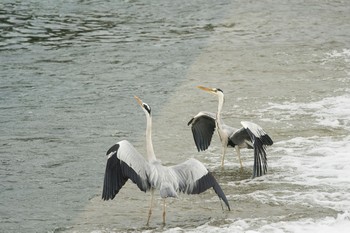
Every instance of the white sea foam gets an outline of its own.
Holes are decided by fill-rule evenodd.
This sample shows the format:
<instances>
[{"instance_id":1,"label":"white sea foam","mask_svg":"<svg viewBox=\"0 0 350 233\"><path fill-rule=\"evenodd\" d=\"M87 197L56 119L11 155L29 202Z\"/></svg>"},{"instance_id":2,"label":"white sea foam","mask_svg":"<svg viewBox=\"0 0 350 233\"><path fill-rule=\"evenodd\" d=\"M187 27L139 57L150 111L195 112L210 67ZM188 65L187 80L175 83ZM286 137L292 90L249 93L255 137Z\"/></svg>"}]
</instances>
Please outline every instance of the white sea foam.
<instances>
[{"instance_id":1,"label":"white sea foam","mask_svg":"<svg viewBox=\"0 0 350 233\"><path fill-rule=\"evenodd\" d=\"M326 98L318 102L321 106L314 114L317 118L317 120L318 124L327 126L332 127L343 127L347 129L348 130L350 130L350 95L343 95L345 96L332 97Z\"/></svg>"},{"instance_id":2,"label":"white sea foam","mask_svg":"<svg viewBox=\"0 0 350 233\"><path fill-rule=\"evenodd\" d=\"M332 50L332 51L325 54L326 57L322 60L322 64L324 64L331 61L338 59L344 59L345 62L350 62L350 49L344 49L340 51L336 50Z\"/></svg>"},{"instance_id":3,"label":"white sea foam","mask_svg":"<svg viewBox=\"0 0 350 233\"><path fill-rule=\"evenodd\" d=\"M325 126L333 128L343 128L350 131L350 94L345 94L345 95L333 97L328 97L316 102L305 103L285 102L281 104L270 103L268 108L262 111L267 111L279 116L283 120L287 121L296 116L310 116L316 118L316 123L319 125Z\"/></svg>"},{"instance_id":4,"label":"white sea foam","mask_svg":"<svg viewBox=\"0 0 350 233\"><path fill-rule=\"evenodd\" d=\"M344 212L346 213L338 214L336 218L332 217L327 217L322 219L316 220L309 218L303 219L298 221L294 221L288 222L284 221L268 224L260 228L257 232L267 232L276 233L285 232L302 233L307 232L330 233L335 232L339 233L348 232L350 228L350 216L349 212ZM249 232L254 232L252 231L246 231Z\"/></svg>"},{"instance_id":5,"label":"white sea foam","mask_svg":"<svg viewBox=\"0 0 350 233\"><path fill-rule=\"evenodd\" d=\"M335 184L333 178L336 179L336 183L349 180L345 178L350 176L350 163L349 159L350 143L349 145L350 137L349 135L339 140L329 137L322 137L315 136L307 138L300 137L276 143L287 151L287 154L281 158L279 165L283 166L283 164L290 166L294 166L298 171L302 172L303 176L307 176L308 183L310 181L310 177L320 177L317 184ZM330 179L324 179L328 177Z\"/></svg>"},{"instance_id":6,"label":"white sea foam","mask_svg":"<svg viewBox=\"0 0 350 233\"><path fill-rule=\"evenodd\" d=\"M348 232L350 228L350 216L349 212L339 213L336 217L327 217L320 219L315 220L310 218L307 218L296 221L282 221L270 222L269 219L249 219L241 220L243 219L234 220L229 224L219 227L206 224L193 229L187 229L185 230L179 227L166 230L165 232L170 233L188 232L193 233L202 232L209 233L213 232L226 233L230 232L241 233L243 232L248 233L266 232L271 233L283 233L285 232L302 233L316 232L321 233L334 233L332 232L343 233ZM257 223L261 225L257 227L254 227Z\"/></svg>"}]
</instances>

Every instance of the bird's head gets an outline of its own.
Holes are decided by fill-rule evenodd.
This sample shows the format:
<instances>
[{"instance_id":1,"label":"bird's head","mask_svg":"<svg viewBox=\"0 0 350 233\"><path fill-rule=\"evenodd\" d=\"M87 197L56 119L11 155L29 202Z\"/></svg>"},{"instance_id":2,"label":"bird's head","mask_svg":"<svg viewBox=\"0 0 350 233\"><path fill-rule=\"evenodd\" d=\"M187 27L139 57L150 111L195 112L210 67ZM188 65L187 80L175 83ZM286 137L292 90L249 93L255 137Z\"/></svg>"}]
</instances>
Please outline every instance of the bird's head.
<instances>
[{"instance_id":1,"label":"bird's head","mask_svg":"<svg viewBox=\"0 0 350 233\"><path fill-rule=\"evenodd\" d=\"M212 94L216 95L223 94L223 91L221 89L217 88L210 88L202 86L197 86L197 88L198 88Z\"/></svg>"},{"instance_id":2,"label":"bird's head","mask_svg":"<svg viewBox=\"0 0 350 233\"><path fill-rule=\"evenodd\" d=\"M134 97L138 103L147 115L151 116L151 108L148 104L143 102L139 97L135 96Z\"/></svg>"}]
</instances>

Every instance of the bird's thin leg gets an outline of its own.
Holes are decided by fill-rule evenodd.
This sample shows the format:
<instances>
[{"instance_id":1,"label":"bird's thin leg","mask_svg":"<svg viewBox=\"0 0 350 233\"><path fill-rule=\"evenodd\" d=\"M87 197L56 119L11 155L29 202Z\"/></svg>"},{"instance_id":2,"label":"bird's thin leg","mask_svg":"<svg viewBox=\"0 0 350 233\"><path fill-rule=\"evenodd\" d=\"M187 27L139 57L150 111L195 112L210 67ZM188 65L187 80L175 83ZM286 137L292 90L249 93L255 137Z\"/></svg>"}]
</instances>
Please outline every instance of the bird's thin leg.
<instances>
[{"instance_id":1,"label":"bird's thin leg","mask_svg":"<svg viewBox=\"0 0 350 233\"><path fill-rule=\"evenodd\" d=\"M152 214L152 210L154 197L154 190L152 187L151 192L151 197L150 206L149 210L147 224L146 224L148 227L150 219Z\"/></svg>"},{"instance_id":2,"label":"bird's thin leg","mask_svg":"<svg viewBox=\"0 0 350 233\"><path fill-rule=\"evenodd\" d=\"M224 169L224 161L227 147L225 146L223 146L222 153L221 164L221 168Z\"/></svg>"},{"instance_id":3,"label":"bird's thin leg","mask_svg":"<svg viewBox=\"0 0 350 233\"><path fill-rule=\"evenodd\" d=\"M163 225L165 225L166 210L166 200L164 197L163 202Z\"/></svg>"},{"instance_id":4,"label":"bird's thin leg","mask_svg":"<svg viewBox=\"0 0 350 233\"><path fill-rule=\"evenodd\" d=\"M243 170L243 166L241 158L240 154L241 156L240 151L240 149L237 145L236 148L235 146L236 150L240 164L241 172Z\"/></svg>"}]
</instances>

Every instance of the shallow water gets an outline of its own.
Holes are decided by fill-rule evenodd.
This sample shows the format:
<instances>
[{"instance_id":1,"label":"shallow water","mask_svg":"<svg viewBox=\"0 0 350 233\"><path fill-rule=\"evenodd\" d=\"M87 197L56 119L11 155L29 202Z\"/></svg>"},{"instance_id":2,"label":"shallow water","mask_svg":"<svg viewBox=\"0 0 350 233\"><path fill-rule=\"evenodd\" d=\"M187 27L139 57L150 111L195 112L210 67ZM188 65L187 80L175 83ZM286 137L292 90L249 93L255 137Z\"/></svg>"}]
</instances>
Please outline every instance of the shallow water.
<instances>
[{"instance_id":1,"label":"shallow water","mask_svg":"<svg viewBox=\"0 0 350 233\"><path fill-rule=\"evenodd\" d=\"M24 2L1 1L0 6L0 57L1 61L0 104L1 113L0 180L1 229L5 232L118 232L122 231L209 232L344 232L350 226L349 167L348 155L350 100L349 90L350 70L349 17L350 7L346 1L266 1L262 2L224 1L218 5L215 1L151 1L147 3L140 1L60 1L33 1ZM152 106L154 122L153 138L156 155L168 166L191 157L199 159L211 170L220 183L230 202L232 211L222 211L220 203L212 190L196 196L180 195L179 199L167 200L167 226L161 227L162 201L157 197L150 228L145 226L150 196L141 192L129 181L114 201L104 202L100 200L105 162L105 151L116 141L127 139L144 155L144 115L132 96L137 95ZM227 124L238 127L241 120L249 120L258 123L271 135L276 144L268 148L269 171L266 176L251 180L252 151L243 151L244 171L240 172L238 162L233 150L229 151L224 172L220 168L220 145L216 134L209 151L197 153L186 121L200 110L216 111L217 99L197 89L196 85L219 87L225 92L224 120Z\"/></svg>"}]
</instances>

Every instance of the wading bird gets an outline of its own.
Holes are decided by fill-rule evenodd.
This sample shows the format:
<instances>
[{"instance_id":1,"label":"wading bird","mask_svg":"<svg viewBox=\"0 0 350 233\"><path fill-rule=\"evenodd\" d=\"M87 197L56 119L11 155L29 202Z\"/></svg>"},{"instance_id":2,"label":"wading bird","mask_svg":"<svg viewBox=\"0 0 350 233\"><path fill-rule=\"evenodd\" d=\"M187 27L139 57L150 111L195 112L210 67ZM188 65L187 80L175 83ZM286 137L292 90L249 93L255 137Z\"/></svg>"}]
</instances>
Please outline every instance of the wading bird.
<instances>
[{"instance_id":1,"label":"wading bird","mask_svg":"<svg viewBox=\"0 0 350 233\"><path fill-rule=\"evenodd\" d=\"M238 129L228 126L224 123L221 117L221 113L224 102L224 95L222 90L217 88L209 88L201 86L197 86L202 90L218 96L218 109L216 114L209 112L200 112L187 123L192 126L191 127L194 140L198 151L203 151L207 149L211 142L212 136L216 128L222 144L222 153L221 166L224 167L224 161L227 147L235 147L240 163L242 170L243 167L240 155L240 149L243 148L254 149L254 156L253 177L264 175L267 171L266 145L273 145L273 142L269 135L258 125L254 123L246 121L242 121L241 123L243 127Z\"/></svg>"},{"instance_id":2,"label":"wading bird","mask_svg":"<svg viewBox=\"0 0 350 233\"><path fill-rule=\"evenodd\" d=\"M230 211L230 206L224 193L214 177L205 167L201 162L193 158L174 166L163 166L159 160L157 160L154 152L151 135L152 125L151 109L149 105L142 102L136 95L135 98L145 113L147 120L146 134L147 152L148 161L126 140L121 141L112 146L107 152L108 157L105 172L102 199L105 200L113 199L129 178L135 183L141 191L151 191L151 200L147 223L148 226L151 216L155 189L159 190L161 198L164 200L163 213L163 224L165 224L165 199L168 197L177 197L177 192L181 192L189 194L198 194L203 192L212 187L218 196L222 200Z\"/></svg>"}]
</instances>

